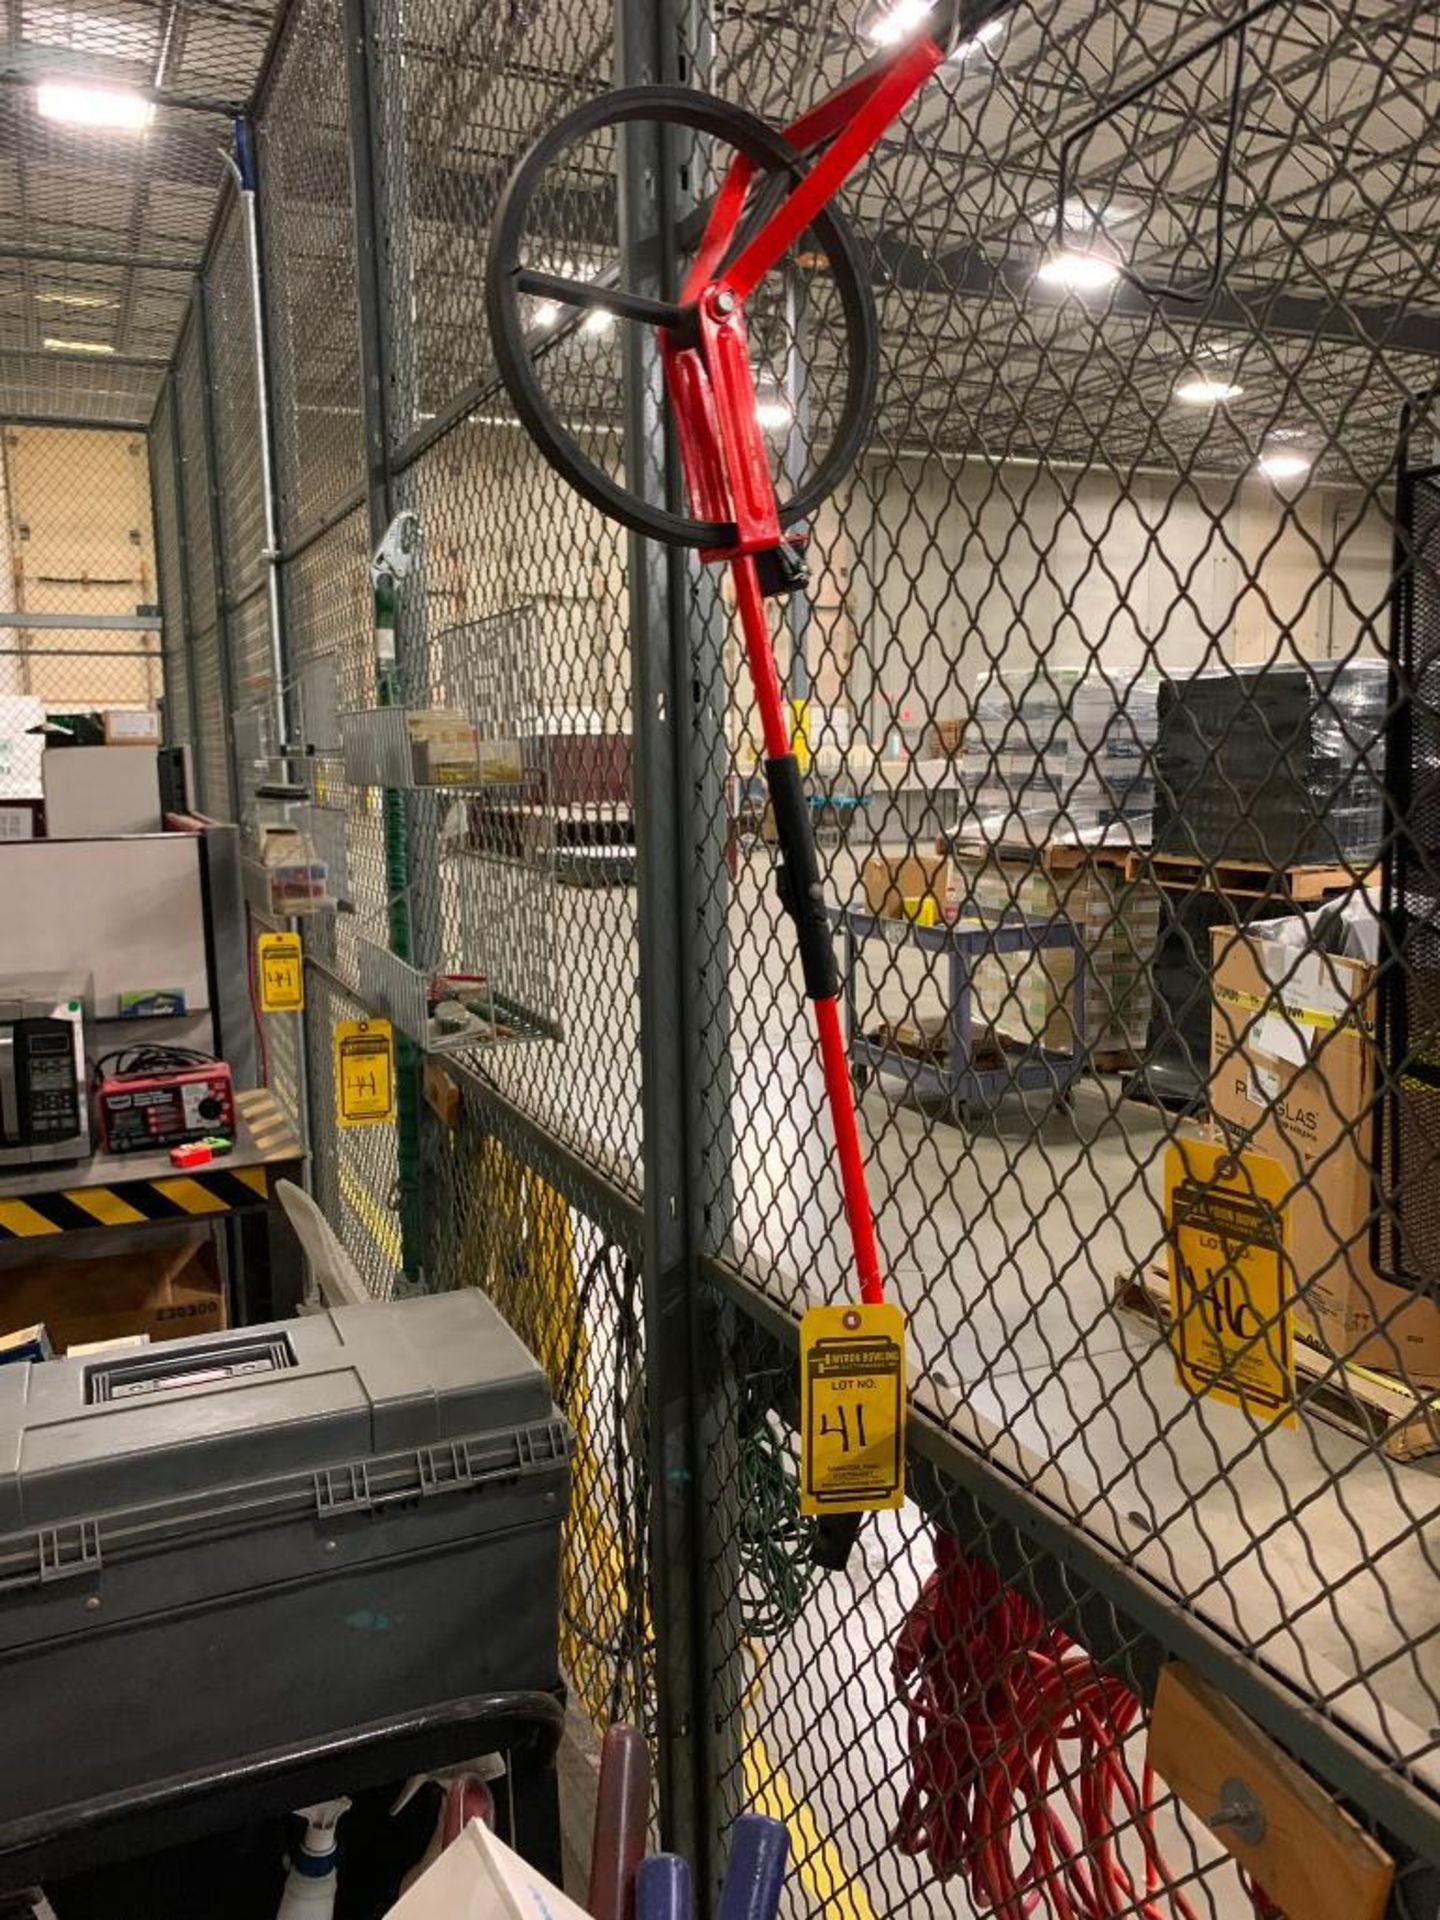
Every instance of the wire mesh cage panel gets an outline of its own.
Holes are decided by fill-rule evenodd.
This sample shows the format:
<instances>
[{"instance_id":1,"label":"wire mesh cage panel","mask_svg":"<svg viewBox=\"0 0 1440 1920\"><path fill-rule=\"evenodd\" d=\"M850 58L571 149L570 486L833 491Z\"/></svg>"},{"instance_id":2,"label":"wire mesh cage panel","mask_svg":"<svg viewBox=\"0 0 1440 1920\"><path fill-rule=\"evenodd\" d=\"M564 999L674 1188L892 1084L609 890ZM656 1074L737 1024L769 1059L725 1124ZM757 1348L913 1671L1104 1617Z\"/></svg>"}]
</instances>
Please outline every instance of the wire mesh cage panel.
<instances>
[{"instance_id":1,"label":"wire mesh cage panel","mask_svg":"<svg viewBox=\"0 0 1440 1920\"><path fill-rule=\"evenodd\" d=\"M1437 1680L1432 1588L1434 1311L1370 1271L1371 1101L1388 1068L1369 1042L1372 971L1386 940L1374 884L1385 839L1386 648L1401 404L1430 386L1434 248L1406 174L1434 153L1433 101L1412 56L1416 15L1343 9L1315 39L1303 8L1279 5L1236 42L1202 48L1215 23L1184 7L1018 11L954 56L843 198L876 267L881 364L876 428L851 480L810 524L809 585L773 622L833 903L849 936L853 1061L882 1249L915 1346L917 1401L942 1428L1048 1497L1322 1710L1434 1785ZM736 879L718 864L705 883L729 919L728 1044L711 1055L734 1160L713 1167L712 1252L790 1308L849 1292L848 1247L773 867L749 689L734 643L717 669L744 852ZM1282 1406L1225 1404L1178 1375L1202 1312L1177 1265L1173 1167L1209 1136L1280 1168L1288 1232L1285 1290L1254 1322L1254 1349L1284 1355ZM727 8L706 83L783 123L901 29L902 10L852 8L842 20ZM899 1630L898 1594L867 1628L800 1625L821 1674ZM834 380L844 343L813 299L792 322L809 380ZM1029 952L980 957L957 986L947 942L989 924L1032 930ZM888 1706L862 1743L856 1786L899 1778L904 1740ZM842 1853L895 1902L900 1884L864 1829ZM1027 1065L1073 1045L1082 1074L1025 1094ZM804 436L807 392L790 377L775 431ZM862 1576L879 1588L906 1552L887 1531ZM1078 957L1053 955L1044 934L1059 916L1079 933ZM1073 967L1083 968L1091 1017L1073 1032ZM777 1700L808 1657L787 1642ZM1126 92L1193 50L1194 57L1132 101Z\"/></svg>"},{"instance_id":2,"label":"wire mesh cage panel","mask_svg":"<svg viewBox=\"0 0 1440 1920\"><path fill-rule=\"evenodd\" d=\"M253 291L244 215L237 196L232 194L215 240L205 278L207 343L212 373L215 414L215 461L219 493L221 535L227 592L234 602L259 589L264 577L265 530ZM252 696L264 686L254 678L261 663L237 661L238 686Z\"/></svg>"},{"instance_id":3,"label":"wire mesh cage panel","mask_svg":"<svg viewBox=\"0 0 1440 1920\"><path fill-rule=\"evenodd\" d=\"M365 475L353 234L350 206L350 155L341 8L327 0L307 0L290 11L258 127L260 201L271 295L271 332L281 528L287 538L323 519L363 486Z\"/></svg>"},{"instance_id":4,"label":"wire mesh cage panel","mask_svg":"<svg viewBox=\"0 0 1440 1920\"><path fill-rule=\"evenodd\" d=\"M496 952L485 920L494 920L517 1011L564 1028L535 1048L502 1048L485 1067L496 1086L629 1187L639 1184L639 1054L637 1036L634 794L624 548L617 531L562 486L519 432L485 404L459 420L397 475L396 505L420 515L420 571L401 596L400 657L437 690L453 683L483 707L508 708L520 733L521 781L535 792L522 806L501 790L475 799L462 832L444 835L449 806L424 798L413 815L429 848L454 847L428 872L415 863L410 883L435 889L426 909L440 952L482 939ZM509 681L492 678L500 662L509 662ZM510 621L515 644L500 643Z\"/></svg>"},{"instance_id":5,"label":"wire mesh cage panel","mask_svg":"<svg viewBox=\"0 0 1440 1920\"><path fill-rule=\"evenodd\" d=\"M643 1298L639 1249L625 1214L571 1198L563 1160L505 1121L468 1087L452 1128L429 1131L424 1170L434 1226L430 1247L432 1284L481 1286L547 1369L557 1401L576 1431L571 1509L564 1534L561 1648L578 1709L599 1731L619 1720L655 1733L654 1624L650 1606L648 1424Z\"/></svg>"},{"instance_id":6,"label":"wire mesh cage panel","mask_svg":"<svg viewBox=\"0 0 1440 1920\"><path fill-rule=\"evenodd\" d=\"M1284 0L1242 16L1161 0L1014 7L980 17L838 198L847 228L812 219L754 298L749 332L765 458L780 494L802 490L848 430L858 276L877 310L875 418L846 480L802 516L807 579L766 607L845 986L846 1039L885 1274L909 1321L910 1503L867 1524L844 1573L823 1573L796 1500L796 1315L855 1290L830 1126L784 905L757 709L721 574L623 535L541 458L501 383L484 310L484 258L503 183L534 138L616 79L683 77L779 128L930 17L919 0L665 10L552 0L522 10L296 0L256 107L283 554L286 672L306 802L343 830L347 909L308 924L305 1043L318 1192L374 1290L484 1285L545 1362L581 1440L565 1579L566 1668L595 1724L629 1714L656 1732L669 1831L715 1845L746 1805L779 1813L797 1847L785 1912L1272 1916L1215 1825L1146 1777L1145 1749L1165 1659L1183 1653L1361 1813L1400 1865L1391 1912L1433 1913L1440 1679L1434 1598L1440 1315L1414 1208L1433 1150L1412 1124L1402 1180L1376 1147L1376 1105L1414 1093L1429 1038L1375 1020L1427 920L1415 872L1432 854L1396 761L1424 734L1390 631L1421 542L1399 499L1401 410L1429 459L1436 341L1435 41L1425 8ZM638 149L603 123L560 151L515 243L517 272L592 283L588 304L521 293L520 334L540 391L595 480L662 483L667 403L643 297L668 299L735 148L709 130ZM154 434L179 448L179 494L161 497L161 576L183 590L205 778L222 777L226 720L267 694L243 258L232 207L206 265L220 543L203 455L203 344L191 323ZM395 1128L333 1129L333 1022L405 997ZM422 1061L434 976L472 961L534 1020L524 1044ZM413 721L438 715L513 751L505 779L445 781ZM369 558L396 514L419 523L388 654ZM638 266L651 292L612 312L600 297ZM665 243L632 224L652 188Z\"/></svg>"},{"instance_id":7,"label":"wire mesh cage panel","mask_svg":"<svg viewBox=\"0 0 1440 1920\"><path fill-rule=\"evenodd\" d=\"M325 1150L312 1158L313 1196L338 1232L372 1298L392 1298L402 1263L402 1242L396 1207L399 1172L394 1128L381 1125L342 1130L332 1124L337 1109L333 1031L338 1023L364 1017L368 1010L320 965L307 964L306 1071L313 1112Z\"/></svg>"},{"instance_id":8,"label":"wire mesh cage panel","mask_svg":"<svg viewBox=\"0 0 1440 1920\"><path fill-rule=\"evenodd\" d=\"M163 691L163 665L149 465L144 434L26 424L0 427L4 551L0 558L0 690L35 704L34 717L155 706Z\"/></svg>"}]
</instances>

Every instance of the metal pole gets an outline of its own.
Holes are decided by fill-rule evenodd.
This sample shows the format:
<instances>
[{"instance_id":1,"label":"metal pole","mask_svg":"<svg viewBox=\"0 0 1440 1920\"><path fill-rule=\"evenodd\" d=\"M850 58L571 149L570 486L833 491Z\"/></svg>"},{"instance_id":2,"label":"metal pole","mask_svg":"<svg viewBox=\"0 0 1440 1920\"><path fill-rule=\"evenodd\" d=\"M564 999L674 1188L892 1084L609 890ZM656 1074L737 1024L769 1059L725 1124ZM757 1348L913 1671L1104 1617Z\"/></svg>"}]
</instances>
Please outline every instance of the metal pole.
<instances>
[{"instance_id":1,"label":"metal pole","mask_svg":"<svg viewBox=\"0 0 1440 1920\"><path fill-rule=\"evenodd\" d=\"M187 738L191 748L192 767L199 769L203 750L200 741L195 683L187 520L184 492L184 470L177 380L172 366L166 377L169 406L172 477L176 522L177 574L181 595L179 644L186 659ZM189 796L192 808L198 811L198 791Z\"/></svg>"},{"instance_id":2,"label":"metal pole","mask_svg":"<svg viewBox=\"0 0 1440 1920\"><path fill-rule=\"evenodd\" d=\"M643 1231L651 1493L651 1557L657 1638L658 1778L662 1845L691 1859L703 1900L710 1887L703 1554L699 1481L695 1232L699 1179L692 886L687 840L694 687L686 655L685 562L679 554L631 534L627 562L632 645L644 1180ZM625 284L640 290L656 270L673 279L674 146L664 131L634 125L621 131L619 150L620 239ZM676 479L654 381L657 348L646 329L624 328L624 446L628 485L649 498L674 497ZM652 0L616 0L617 85L633 85L667 78L676 50Z\"/></svg>"},{"instance_id":3,"label":"metal pole","mask_svg":"<svg viewBox=\"0 0 1440 1920\"><path fill-rule=\"evenodd\" d=\"M258 220L256 158L253 130L247 118L237 115L234 124L235 157L241 213L244 224L252 310L265 547L262 554L265 561L273 706L277 744L282 749L293 740L286 694L289 679L285 645L272 408L262 266Z\"/></svg>"},{"instance_id":4,"label":"metal pole","mask_svg":"<svg viewBox=\"0 0 1440 1920\"><path fill-rule=\"evenodd\" d=\"M228 582L225 561L216 452L218 443L211 373L210 337L211 321L208 289L203 274L195 283L194 297L197 313L201 376L205 467L210 513L217 649L227 772L230 786L232 818L239 821L242 799L233 723L235 704L228 617Z\"/></svg>"},{"instance_id":5,"label":"metal pole","mask_svg":"<svg viewBox=\"0 0 1440 1920\"><path fill-rule=\"evenodd\" d=\"M367 0L344 0L343 24L349 93L349 129L369 516L372 549L382 540L395 508L389 460L386 398L388 373L385 340L385 291L379 266L375 142L372 107ZM418 1050L403 1036L397 1036L397 1143L402 1265L406 1278L416 1282L423 1277L425 1240L421 1140L420 1060ZM404 793L386 789L382 803L390 946L398 957L409 960L413 949L409 902L408 809ZM402 698L401 662L377 659L377 695L381 705L395 704Z\"/></svg>"}]
</instances>

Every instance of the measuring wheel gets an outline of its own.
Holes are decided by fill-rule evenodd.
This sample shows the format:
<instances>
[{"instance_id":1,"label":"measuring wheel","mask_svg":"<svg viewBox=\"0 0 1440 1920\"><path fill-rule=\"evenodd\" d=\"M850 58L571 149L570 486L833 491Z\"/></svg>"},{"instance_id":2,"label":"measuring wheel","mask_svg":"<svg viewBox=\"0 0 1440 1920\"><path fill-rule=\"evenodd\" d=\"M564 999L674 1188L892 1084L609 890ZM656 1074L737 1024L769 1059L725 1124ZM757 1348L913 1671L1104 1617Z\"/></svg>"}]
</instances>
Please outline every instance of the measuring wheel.
<instances>
[{"instance_id":1,"label":"measuring wheel","mask_svg":"<svg viewBox=\"0 0 1440 1920\"><path fill-rule=\"evenodd\" d=\"M703 260L704 278L713 281L807 171L807 162L783 135L741 109L689 88L645 86L611 92L569 114L535 144L507 183L492 224L486 284L488 318L498 367L522 426L571 487L624 526L671 544L716 550L730 546L737 530L730 521L691 517L625 484L625 329L639 327L681 349L698 344L698 307L678 292L697 264L706 222L721 190L746 196L732 239L717 260ZM746 323L760 424L782 527L804 520L843 478L864 442L876 390L878 334L870 280L853 232L833 204L824 206L746 297ZM621 245L620 186L626 161L620 130L639 143L632 168L642 202L659 167L681 182L692 210L670 231ZM658 355L653 361L656 414L664 404ZM644 233L643 207L629 224Z\"/></svg>"}]
</instances>

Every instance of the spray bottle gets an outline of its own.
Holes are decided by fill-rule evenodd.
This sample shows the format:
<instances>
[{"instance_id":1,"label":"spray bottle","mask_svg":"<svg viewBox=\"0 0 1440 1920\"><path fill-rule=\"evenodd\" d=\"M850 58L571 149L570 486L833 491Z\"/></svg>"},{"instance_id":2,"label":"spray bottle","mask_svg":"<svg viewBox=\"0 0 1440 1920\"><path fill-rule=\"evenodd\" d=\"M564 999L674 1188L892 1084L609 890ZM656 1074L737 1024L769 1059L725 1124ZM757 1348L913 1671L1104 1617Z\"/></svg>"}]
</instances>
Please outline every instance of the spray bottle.
<instances>
[{"instance_id":1,"label":"spray bottle","mask_svg":"<svg viewBox=\"0 0 1440 1920\"><path fill-rule=\"evenodd\" d=\"M331 1920L335 1903L338 1859L336 1829L340 1818L351 1807L351 1800L343 1797L297 1811L307 1824L303 1843L293 1855L277 1914L277 1920Z\"/></svg>"}]
</instances>

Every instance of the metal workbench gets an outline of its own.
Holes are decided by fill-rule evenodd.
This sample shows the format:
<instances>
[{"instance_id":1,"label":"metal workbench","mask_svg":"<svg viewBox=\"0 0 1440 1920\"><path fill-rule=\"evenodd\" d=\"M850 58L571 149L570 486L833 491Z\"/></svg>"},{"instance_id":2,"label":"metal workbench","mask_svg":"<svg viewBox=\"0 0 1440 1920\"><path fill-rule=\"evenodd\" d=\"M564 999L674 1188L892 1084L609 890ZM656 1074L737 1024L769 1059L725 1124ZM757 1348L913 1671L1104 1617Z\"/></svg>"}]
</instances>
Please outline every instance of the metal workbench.
<instances>
[{"instance_id":1,"label":"metal workbench","mask_svg":"<svg viewBox=\"0 0 1440 1920\"><path fill-rule=\"evenodd\" d=\"M77 1254L98 1234L132 1233L182 1221L211 1221L228 1227L237 1321L267 1319L293 1312L304 1291L299 1247L283 1216L274 1190L279 1179L301 1180L306 1151L287 1117L268 1089L237 1092L237 1135L232 1152L200 1168L178 1173L165 1153L115 1155L99 1151L83 1162L8 1170L0 1178L0 1286L7 1257L21 1257L40 1241L52 1243L59 1234L77 1238Z\"/></svg>"}]
</instances>

